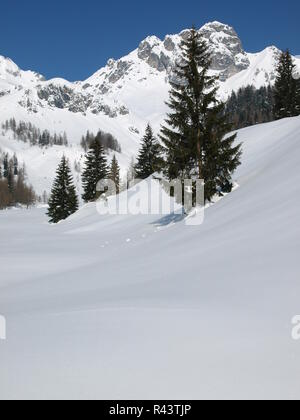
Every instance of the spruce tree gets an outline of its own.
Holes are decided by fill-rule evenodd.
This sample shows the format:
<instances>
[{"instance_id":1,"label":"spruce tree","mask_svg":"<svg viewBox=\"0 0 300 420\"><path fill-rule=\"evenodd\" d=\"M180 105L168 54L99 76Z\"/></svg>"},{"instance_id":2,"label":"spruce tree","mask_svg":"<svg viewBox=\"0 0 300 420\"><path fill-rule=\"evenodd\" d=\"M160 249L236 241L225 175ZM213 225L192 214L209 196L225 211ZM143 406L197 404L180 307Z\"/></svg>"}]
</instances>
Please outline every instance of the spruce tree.
<instances>
[{"instance_id":1,"label":"spruce tree","mask_svg":"<svg viewBox=\"0 0 300 420\"><path fill-rule=\"evenodd\" d=\"M162 128L161 137L166 153L166 174L169 180L190 178L195 179L204 179L205 185L205 197L208 201L218 192L229 191L232 185L231 180L232 173L240 163L241 150L239 145L233 146L236 136L223 137L231 131L231 125L228 121L225 111L225 105L217 100L217 78L208 74L211 64L211 57L208 46L198 31L193 28L187 40L181 42L181 60L177 64L175 71L176 80L172 81L171 85L170 98L168 104L170 111L165 124Z\"/></svg>"},{"instance_id":2,"label":"spruce tree","mask_svg":"<svg viewBox=\"0 0 300 420\"><path fill-rule=\"evenodd\" d=\"M116 156L114 155L110 166L109 175L109 179L110 179L114 182L116 189L116 193L119 194L120 190L120 169Z\"/></svg>"},{"instance_id":3,"label":"spruce tree","mask_svg":"<svg viewBox=\"0 0 300 420\"><path fill-rule=\"evenodd\" d=\"M82 197L85 202L91 202L96 200L100 197L101 193L97 191L97 185L99 181L103 180L108 178L108 169L106 156L103 148L99 141L95 140L91 143L88 152L86 156L86 165L82 177L83 187L84 193Z\"/></svg>"},{"instance_id":4,"label":"spruce tree","mask_svg":"<svg viewBox=\"0 0 300 420\"><path fill-rule=\"evenodd\" d=\"M149 123L146 129L145 135L143 138L142 143L137 160L137 163L135 167L136 177L139 179L145 179L152 175L152 174L161 170L163 161L161 156L162 152L161 147L154 136L153 131Z\"/></svg>"},{"instance_id":5,"label":"spruce tree","mask_svg":"<svg viewBox=\"0 0 300 420\"><path fill-rule=\"evenodd\" d=\"M54 182L49 201L49 205L48 214L50 223L56 223L67 218L78 210L78 199L73 181L70 167L68 161L64 155L58 167L56 174L56 178Z\"/></svg>"},{"instance_id":6,"label":"spruce tree","mask_svg":"<svg viewBox=\"0 0 300 420\"><path fill-rule=\"evenodd\" d=\"M293 59L288 49L287 51L282 52L279 58L277 68L277 77L275 82L274 93L274 115L276 120L284 118L291 117L298 115L297 110L296 98L297 82L294 77L295 63L294 65Z\"/></svg>"}]
</instances>

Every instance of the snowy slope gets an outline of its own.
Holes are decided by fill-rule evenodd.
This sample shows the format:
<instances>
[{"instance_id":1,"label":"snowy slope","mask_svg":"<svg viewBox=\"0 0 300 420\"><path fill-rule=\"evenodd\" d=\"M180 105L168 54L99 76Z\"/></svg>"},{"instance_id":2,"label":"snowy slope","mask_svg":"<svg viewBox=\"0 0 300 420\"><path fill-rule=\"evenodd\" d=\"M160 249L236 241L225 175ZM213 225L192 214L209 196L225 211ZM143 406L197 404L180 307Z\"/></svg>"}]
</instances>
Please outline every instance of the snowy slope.
<instances>
[{"instance_id":1,"label":"snowy slope","mask_svg":"<svg viewBox=\"0 0 300 420\"><path fill-rule=\"evenodd\" d=\"M136 153L147 123L150 121L157 133L167 111L165 103L168 97L169 81L173 76L174 64L178 58L180 41L186 36L187 30L179 34L166 36L164 40L151 36L142 41L136 50L118 60L110 59L106 65L85 81L72 83L62 79L45 80L42 76L35 73L22 71L10 60L0 56L0 123L13 117L18 121L30 122L43 130L47 129L52 133L60 134L66 131L72 148L63 148L42 150L38 148L31 149L29 145L25 145L11 139L10 133L0 132L0 148L7 152L16 153L20 161L25 161L28 169L29 178L40 195L45 190L49 191L53 178L54 171L62 154L65 153L73 163L79 160L83 163L82 150L78 145L82 135L89 130L95 133L100 129L113 134L122 145L122 155L118 157L124 172L132 157ZM256 54L250 54L244 51L241 41L233 28L218 22L212 22L203 26L200 30L209 43L212 53L212 72L220 76L220 97L225 100L232 91L249 84L259 87L273 82L275 77L274 70L279 51L274 46ZM300 69L300 59L296 59L298 64Z\"/></svg>"},{"instance_id":2,"label":"snowy slope","mask_svg":"<svg viewBox=\"0 0 300 420\"><path fill-rule=\"evenodd\" d=\"M97 398L120 399L279 398L289 399L300 398L300 343L291 339L291 318L300 312L299 255L300 238L299 207L300 117L249 128L239 131L238 140L243 142L243 163L234 177L240 186L237 190L206 210L204 225L188 228L182 220L169 225L158 216L98 216L93 205L87 205L69 220L57 226L48 226L43 210L2 212L0 220L1 236L7 240L0 242L0 313L6 315L8 340L0 343L0 397L5 398Z\"/></svg>"}]
</instances>

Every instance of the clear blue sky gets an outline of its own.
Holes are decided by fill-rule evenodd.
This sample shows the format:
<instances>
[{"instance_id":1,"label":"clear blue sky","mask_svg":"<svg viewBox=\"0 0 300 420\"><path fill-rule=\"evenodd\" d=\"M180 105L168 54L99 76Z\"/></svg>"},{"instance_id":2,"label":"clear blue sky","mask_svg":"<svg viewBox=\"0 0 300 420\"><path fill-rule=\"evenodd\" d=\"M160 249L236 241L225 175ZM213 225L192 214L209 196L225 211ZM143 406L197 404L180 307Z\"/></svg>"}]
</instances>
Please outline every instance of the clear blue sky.
<instances>
[{"instance_id":1,"label":"clear blue sky","mask_svg":"<svg viewBox=\"0 0 300 420\"><path fill-rule=\"evenodd\" d=\"M240 36L247 51L254 52L270 45L275 45L282 49L290 48L293 53L300 54L300 0L275 1L277 0L250 0L246 2L210 0L158 0L142 1L134 0L128 1L110 0L53 0L49 1L33 0L16 0L1 2L0 45L0 54L12 58L22 69L30 69L40 72L48 78L60 76L72 80L85 79L105 64L108 58L119 58L137 47L138 43L147 36L153 34L163 38L167 33L176 33L194 24L198 27L209 21L216 20L233 25Z\"/></svg>"}]
</instances>

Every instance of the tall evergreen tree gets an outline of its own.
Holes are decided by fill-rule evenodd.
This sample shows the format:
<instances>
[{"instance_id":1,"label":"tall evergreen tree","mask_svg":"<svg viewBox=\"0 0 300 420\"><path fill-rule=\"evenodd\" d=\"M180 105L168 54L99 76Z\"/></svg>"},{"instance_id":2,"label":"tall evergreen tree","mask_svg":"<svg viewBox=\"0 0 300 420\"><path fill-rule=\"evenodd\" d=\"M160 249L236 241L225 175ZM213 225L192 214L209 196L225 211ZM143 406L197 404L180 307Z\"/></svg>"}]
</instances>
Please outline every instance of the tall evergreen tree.
<instances>
[{"instance_id":1,"label":"tall evergreen tree","mask_svg":"<svg viewBox=\"0 0 300 420\"><path fill-rule=\"evenodd\" d=\"M95 139L91 144L88 152L86 156L86 164L85 169L82 176L83 187L84 193L82 197L85 202L91 202L96 200L100 197L101 193L97 191L97 186L98 182L102 180L107 179L109 174L105 152L100 142Z\"/></svg>"},{"instance_id":2,"label":"tall evergreen tree","mask_svg":"<svg viewBox=\"0 0 300 420\"><path fill-rule=\"evenodd\" d=\"M109 179L111 179L114 183L116 187L116 193L119 194L120 190L120 169L116 156L114 155L110 166L109 175Z\"/></svg>"},{"instance_id":3,"label":"tall evergreen tree","mask_svg":"<svg viewBox=\"0 0 300 420\"><path fill-rule=\"evenodd\" d=\"M275 119L280 119L294 116L299 115L297 112L296 96L297 86L297 82L294 77L295 63L294 65L293 59L288 49L280 54L277 69L277 76L274 89L274 99L275 103L274 108L274 113Z\"/></svg>"},{"instance_id":4,"label":"tall evergreen tree","mask_svg":"<svg viewBox=\"0 0 300 420\"><path fill-rule=\"evenodd\" d=\"M240 145L234 146L235 135L224 137L231 129L224 111L224 104L217 100L217 78L208 74L211 64L211 56L206 42L193 27L187 40L182 41L181 46L182 57L175 70L176 79L171 84L170 99L168 104L171 111L166 121L166 125L162 127L161 136L166 152L166 174L169 179L187 178L204 179L205 183L205 200L210 200L215 193L230 190L232 173L240 163L241 150Z\"/></svg>"},{"instance_id":5,"label":"tall evergreen tree","mask_svg":"<svg viewBox=\"0 0 300 420\"><path fill-rule=\"evenodd\" d=\"M145 179L152 175L152 174L161 170L163 162L162 157L162 149L160 145L154 136L153 131L149 123L146 129L145 135L143 138L142 143L137 160L137 163L135 167L136 177L139 179Z\"/></svg>"},{"instance_id":6,"label":"tall evergreen tree","mask_svg":"<svg viewBox=\"0 0 300 420\"><path fill-rule=\"evenodd\" d=\"M49 201L49 205L48 214L50 223L56 223L67 218L78 210L78 199L73 181L70 167L68 161L64 155L57 169L56 178L54 182Z\"/></svg>"}]
</instances>

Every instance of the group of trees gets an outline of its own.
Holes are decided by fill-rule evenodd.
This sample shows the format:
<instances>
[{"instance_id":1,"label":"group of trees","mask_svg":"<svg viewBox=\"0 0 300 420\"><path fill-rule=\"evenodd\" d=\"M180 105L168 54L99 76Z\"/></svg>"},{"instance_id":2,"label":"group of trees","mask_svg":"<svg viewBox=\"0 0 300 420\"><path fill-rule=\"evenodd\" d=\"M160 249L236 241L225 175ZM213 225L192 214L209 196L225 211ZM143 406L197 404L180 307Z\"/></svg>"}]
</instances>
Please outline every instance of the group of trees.
<instances>
[{"instance_id":1,"label":"group of trees","mask_svg":"<svg viewBox=\"0 0 300 420\"><path fill-rule=\"evenodd\" d=\"M238 129L257 124L258 124L274 121L274 115L273 111L274 107L274 92L271 85L257 89L253 86L249 85L249 86L241 88L237 92L233 92L226 103L225 110L234 129Z\"/></svg>"},{"instance_id":2,"label":"group of trees","mask_svg":"<svg viewBox=\"0 0 300 420\"><path fill-rule=\"evenodd\" d=\"M238 129L253 125L272 121L284 118L297 116L300 115L300 79L296 72L296 67L294 63L293 58L288 50L282 52L279 58L276 70L277 75L274 87L270 85L256 90L254 86L248 86L240 89L232 94L226 103L226 111L233 125L234 129Z\"/></svg>"},{"instance_id":3,"label":"group of trees","mask_svg":"<svg viewBox=\"0 0 300 420\"><path fill-rule=\"evenodd\" d=\"M8 154L0 154L0 209L4 209L18 204L29 206L34 204L36 200L36 196L34 192L32 187L27 185L26 180L26 175L25 164L20 169L16 155L10 158Z\"/></svg>"},{"instance_id":4,"label":"group of trees","mask_svg":"<svg viewBox=\"0 0 300 420\"><path fill-rule=\"evenodd\" d=\"M90 145L86 158L86 163L82 178L83 193L82 197L85 202L91 202L97 200L101 193L97 188L98 182L102 180L111 179L114 183L116 187L116 193L120 193L120 168L116 156L114 155L110 165L108 165L106 153L101 143L96 139ZM51 223L56 223L67 218L72 214L77 211L79 201L69 163L64 155L58 167L49 202L48 216Z\"/></svg>"},{"instance_id":5,"label":"group of trees","mask_svg":"<svg viewBox=\"0 0 300 420\"><path fill-rule=\"evenodd\" d=\"M121 153L121 148L119 143L118 140L109 133L105 133L100 130L99 130L96 136L88 131L86 135L82 137L81 141L81 145L85 152L87 152L92 144L93 144L95 140L100 143L105 150L111 150L116 152Z\"/></svg>"},{"instance_id":6,"label":"group of trees","mask_svg":"<svg viewBox=\"0 0 300 420\"><path fill-rule=\"evenodd\" d=\"M15 119L11 118L10 120L6 120L2 125L2 130L6 132L12 131L14 139L25 142L25 143L29 142L31 146L35 146L46 147L57 145L58 146L68 146L68 141L66 133L60 134L52 134L47 130L42 131L31 123L28 123L21 121L18 124Z\"/></svg>"},{"instance_id":7,"label":"group of trees","mask_svg":"<svg viewBox=\"0 0 300 420\"><path fill-rule=\"evenodd\" d=\"M289 51L288 50L283 52L280 56L277 68L277 77L274 89L274 119L280 119L288 117L292 117L300 115L300 78L296 74L296 67Z\"/></svg>"}]
</instances>

